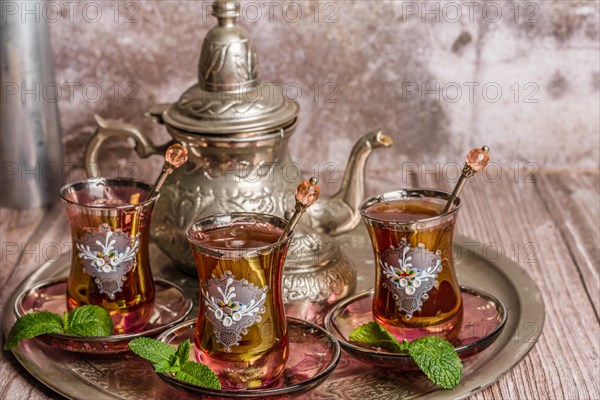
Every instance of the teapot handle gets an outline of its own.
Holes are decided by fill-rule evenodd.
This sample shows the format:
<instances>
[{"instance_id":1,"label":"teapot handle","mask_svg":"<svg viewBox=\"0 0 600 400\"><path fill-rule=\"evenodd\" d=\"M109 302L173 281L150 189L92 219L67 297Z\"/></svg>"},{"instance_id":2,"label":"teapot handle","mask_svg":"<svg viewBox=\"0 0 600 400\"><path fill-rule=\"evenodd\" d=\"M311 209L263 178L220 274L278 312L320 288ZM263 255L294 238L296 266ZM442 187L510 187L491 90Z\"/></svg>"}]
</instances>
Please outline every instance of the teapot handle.
<instances>
[{"instance_id":1,"label":"teapot handle","mask_svg":"<svg viewBox=\"0 0 600 400\"><path fill-rule=\"evenodd\" d=\"M135 150L140 157L145 158L155 154L162 154L172 142L157 146L144 134L133 125L113 120L106 120L97 115L94 115L98 127L95 133L87 144L85 152L85 166L86 172L89 178L95 178L100 176L100 171L98 161L99 150L103 143L110 137L132 137L136 142Z\"/></svg>"}]
</instances>

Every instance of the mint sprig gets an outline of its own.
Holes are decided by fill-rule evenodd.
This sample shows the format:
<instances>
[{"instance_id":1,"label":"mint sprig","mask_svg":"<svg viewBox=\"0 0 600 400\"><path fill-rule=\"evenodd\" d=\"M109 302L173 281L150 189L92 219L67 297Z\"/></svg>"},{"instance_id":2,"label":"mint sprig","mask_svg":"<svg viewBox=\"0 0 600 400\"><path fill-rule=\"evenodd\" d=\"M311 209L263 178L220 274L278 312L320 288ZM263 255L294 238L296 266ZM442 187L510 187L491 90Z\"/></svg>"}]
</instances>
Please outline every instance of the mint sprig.
<instances>
[{"instance_id":1,"label":"mint sprig","mask_svg":"<svg viewBox=\"0 0 600 400\"><path fill-rule=\"evenodd\" d=\"M154 368L155 372L163 372L174 373L176 378L185 382L204 387L216 389L220 389L221 387L218 377L209 367L203 364L191 361L189 359L191 344L189 339L184 341L175 349L167 344L155 339L146 338L142 338L133 339L129 344L130 349L139 356L151 362Z\"/></svg>"},{"instance_id":2,"label":"mint sprig","mask_svg":"<svg viewBox=\"0 0 600 400\"><path fill-rule=\"evenodd\" d=\"M377 322L373 321L355 328L349 335L350 340L395 353L408 353L410 356L433 383L445 389L452 389L458 385L462 374L463 366L461 361L453 346L445 339L435 336L429 336L417 339L410 342L405 340L400 342L393 335Z\"/></svg>"},{"instance_id":3,"label":"mint sprig","mask_svg":"<svg viewBox=\"0 0 600 400\"><path fill-rule=\"evenodd\" d=\"M17 320L9 332L4 348L6 350L10 350L18 346L21 341L45 334L66 334L82 336L108 336L113 334L113 325L112 320L108 312L102 307L91 305L85 305L61 316L50 312L35 312L29 313L17 319Z\"/></svg>"}]
</instances>

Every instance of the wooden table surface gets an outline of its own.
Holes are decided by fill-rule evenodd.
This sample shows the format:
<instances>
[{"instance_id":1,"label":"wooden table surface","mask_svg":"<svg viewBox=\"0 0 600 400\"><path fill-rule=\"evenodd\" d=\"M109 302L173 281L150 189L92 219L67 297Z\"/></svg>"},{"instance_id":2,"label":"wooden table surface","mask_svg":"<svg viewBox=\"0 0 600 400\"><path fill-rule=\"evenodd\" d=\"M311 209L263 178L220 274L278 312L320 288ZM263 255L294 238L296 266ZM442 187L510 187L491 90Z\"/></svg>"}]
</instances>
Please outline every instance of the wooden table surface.
<instances>
[{"instance_id":1,"label":"wooden table surface","mask_svg":"<svg viewBox=\"0 0 600 400\"><path fill-rule=\"evenodd\" d=\"M600 255L600 175L599 171L555 172L540 172L532 176L525 172L506 170L492 176L477 178L465 188L462 196L464 203L459 220L458 232L484 244L491 258L500 251L519 263L538 282L546 308L546 320L540 339L528 356L511 371L495 383L471 397L477 399L600 399L600 321L599 317L600 299L599 277ZM47 259L67 250L70 236L61 204L46 209L28 210L0 209L1 262L0 267L0 299L2 306L19 283ZM10 352L0 352L0 400L61 398L39 383L23 369ZM371 176L368 192L373 193L411 185L403 179L383 174L375 178ZM451 182L443 176L414 176L413 186L427 179L427 186L448 188ZM82 399L89 399L82 392Z\"/></svg>"}]
</instances>

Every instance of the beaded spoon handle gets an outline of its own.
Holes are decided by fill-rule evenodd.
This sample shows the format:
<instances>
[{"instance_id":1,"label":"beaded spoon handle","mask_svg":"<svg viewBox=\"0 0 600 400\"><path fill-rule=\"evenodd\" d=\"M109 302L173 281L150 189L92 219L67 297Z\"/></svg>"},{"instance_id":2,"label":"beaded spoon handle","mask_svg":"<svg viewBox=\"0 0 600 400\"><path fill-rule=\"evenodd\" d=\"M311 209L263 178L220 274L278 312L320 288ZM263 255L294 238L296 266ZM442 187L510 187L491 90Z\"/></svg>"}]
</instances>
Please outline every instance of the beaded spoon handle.
<instances>
[{"instance_id":1,"label":"beaded spoon handle","mask_svg":"<svg viewBox=\"0 0 600 400\"><path fill-rule=\"evenodd\" d=\"M188 151L186 147L180 144L173 144L165 151L165 162L161 172L155 183L154 187L148 196L149 199L157 195L165 182L166 178L177 168L178 168L187 162L188 156Z\"/></svg>"},{"instance_id":2,"label":"beaded spoon handle","mask_svg":"<svg viewBox=\"0 0 600 400\"><path fill-rule=\"evenodd\" d=\"M317 179L313 177L300 183L297 189L295 197L296 203L294 212L280 238L282 240L288 237L293 231L300 218L307 208L313 204L318 199L320 192Z\"/></svg>"},{"instance_id":3,"label":"beaded spoon handle","mask_svg":"<svg viewBox=\"0 0 600 400\"><path fill-rule=\"evenodd\" d=\"M489 161L489 146L482 146L484 147L472 149L466 157L466 161L462 171L461 175L442 213L444 214L450 211L455 200L458 196L467 180L476 173L482 171L487 165Z\"/></svg>"}]
</instances>

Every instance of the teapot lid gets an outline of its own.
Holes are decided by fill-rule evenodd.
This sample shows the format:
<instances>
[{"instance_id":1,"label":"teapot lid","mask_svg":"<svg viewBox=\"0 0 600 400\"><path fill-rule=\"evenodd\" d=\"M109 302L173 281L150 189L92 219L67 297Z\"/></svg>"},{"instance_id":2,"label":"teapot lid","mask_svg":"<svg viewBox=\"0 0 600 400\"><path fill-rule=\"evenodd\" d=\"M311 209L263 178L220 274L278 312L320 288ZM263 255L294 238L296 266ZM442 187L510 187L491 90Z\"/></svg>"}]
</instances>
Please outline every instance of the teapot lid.
<instances>
[{"instance_id":1,"label":"teapot lid","mask_svg":"<svg viewBox=\"0 0 600 400\"><path fill-rule=\"evenodd\" d=\"M285 128L293 123L299 111L298 103L284 97L280 88L274 84L261 82L258 67L258 57L248 32L236 22L239 16L240 2L227 0L215 0L212 6L214 15L218 20L218 24L207 33L203 43L199 64L198 82L183 93L179 100L168 108L163 115L163 119L167 125L186 132L207 135L227 135L247 137Z\"/></svg>"}]
</instances>

